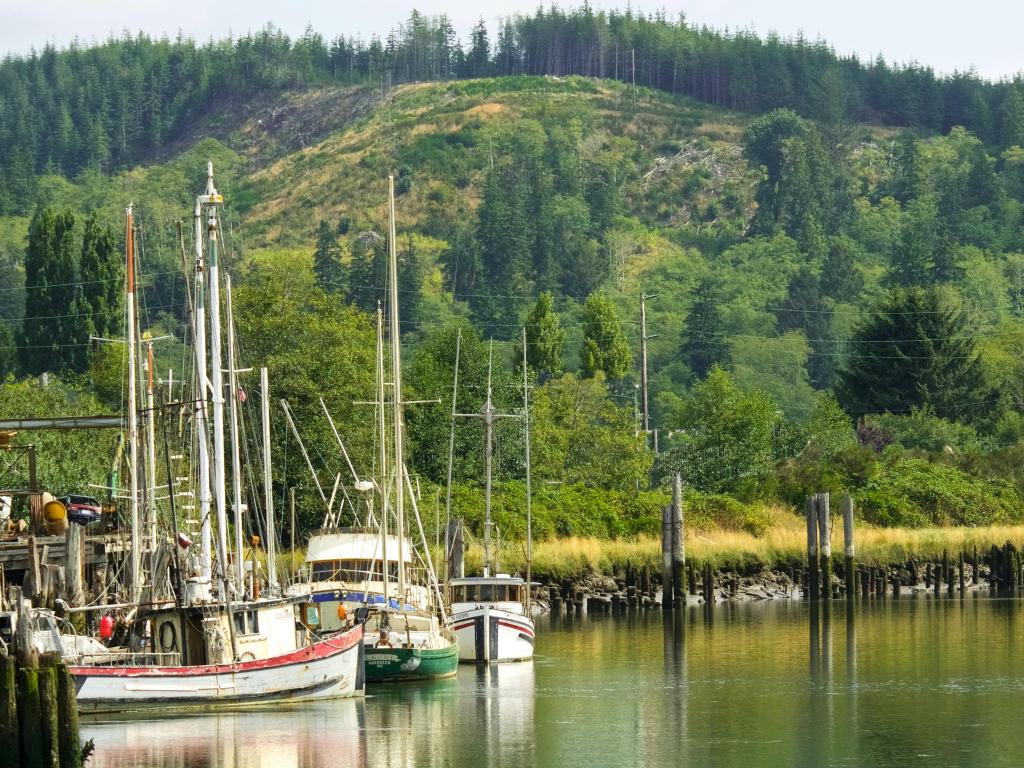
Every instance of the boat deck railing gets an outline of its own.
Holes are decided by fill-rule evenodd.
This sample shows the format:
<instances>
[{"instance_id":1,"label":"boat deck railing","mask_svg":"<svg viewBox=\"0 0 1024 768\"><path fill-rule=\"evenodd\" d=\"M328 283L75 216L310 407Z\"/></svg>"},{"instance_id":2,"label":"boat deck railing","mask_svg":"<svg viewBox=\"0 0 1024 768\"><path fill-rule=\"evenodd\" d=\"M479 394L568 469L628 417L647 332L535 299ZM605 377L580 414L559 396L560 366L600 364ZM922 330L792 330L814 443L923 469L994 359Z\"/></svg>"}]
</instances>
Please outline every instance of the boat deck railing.
<instances>
[{"instance_id":1,"label":"boat deck railing","mask_svg":"<svg viewBox=\"0 0 1024 768\"><path fill-rule=\"evenodd\" d=\"M68 662L84 666L101 666L105 667L114 666L139 667L166 667L181 666L181 652L151 652L147 651L135 652L112 650L109 654L93 653L84 654L77 659L69 658Z\"/></svg>"}]
</instances>

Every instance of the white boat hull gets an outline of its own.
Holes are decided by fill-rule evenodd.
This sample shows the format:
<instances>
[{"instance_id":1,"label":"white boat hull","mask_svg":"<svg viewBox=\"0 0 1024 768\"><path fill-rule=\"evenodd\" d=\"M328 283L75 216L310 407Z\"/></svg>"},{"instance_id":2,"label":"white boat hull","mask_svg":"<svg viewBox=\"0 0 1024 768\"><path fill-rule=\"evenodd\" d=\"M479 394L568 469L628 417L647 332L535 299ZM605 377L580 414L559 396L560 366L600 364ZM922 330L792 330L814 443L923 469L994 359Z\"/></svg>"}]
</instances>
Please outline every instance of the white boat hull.
<instances>
[{"instance_id":1,"label":"white boat hull","mask_svg":"<svg viewBox=\"0 0 1024 768\"><path fill-rule=\"evenodd\" d=\"M318 641L295 652L260 660L218 665L150 667L112 666L69 666L76 684L79 709L83 712L118 712L161 709L202 709L314 700L361 695L363 691L363 649L361 624L350 630Z\"/></svg>"},{"instance_id":2,"label":"white boat hull","mask_svg":"<svg viewBox=\"0 0 1024 768\"><path fill-rule=\"evenodd\" d=\"M532 620L523 614L491 606L481 606L452 615L451 624L458 640L460 661L483 663L527 660L533 657L535 632Z\"/></svg>"}]
</instances>

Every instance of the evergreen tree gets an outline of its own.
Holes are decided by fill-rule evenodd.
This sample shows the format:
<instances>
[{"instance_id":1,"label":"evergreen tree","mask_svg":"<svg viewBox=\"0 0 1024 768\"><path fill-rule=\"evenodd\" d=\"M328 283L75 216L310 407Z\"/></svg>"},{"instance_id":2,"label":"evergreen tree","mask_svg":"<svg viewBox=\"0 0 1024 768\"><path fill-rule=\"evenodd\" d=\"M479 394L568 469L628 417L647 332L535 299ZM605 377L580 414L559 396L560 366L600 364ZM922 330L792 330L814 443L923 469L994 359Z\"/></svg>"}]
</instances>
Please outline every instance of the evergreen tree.
<instances>
[{"instance_id":1,"label":"evergreen tree","mask_svg":"<svg viewBox=\"0 0 1024 768\"><path fill-rule=\"evenodd\" d=\"M558 378L563 372L562 354L565 340L565 332L554 309L554 300L551 293L543 292L527 315L525 322L527 351L526 356L528 366L544 378ZM517 361L522 359L522 351L520 347L516 356Z\"/></svg>"},{"instance_id":2,"label":"evergreen tree","mask_svg":"<svg viewBox=\"0 0 1024 768\"><path fill-rule=\"evenodd\" d=\"M109 227L101 226L93 214L85 221L79 266L82 289L83 309L89 316L82 321L88 321L91 326L90 330L98 336L111 338L123 334L123 295L124 291L123 278L124 271L113 233Z\"/></svg>"},{"instance_id":3,"label":"evergreen tree","mask_svg":"<svg viewBox=\"0 0 1024 768\"><path fill-rule=\"evenodd\" d=\"M581 366L585 376L592 376L598 371L603 371L610 380L619 380L625 377L631 369L632 357L629 346L621 329L617 313L611 300L600 294L592 294L585 302L583 313L584 342L581 351Z\"/></svg>"},{"instance_id":4,"label":"evergreen tree","mask_svg":"<svg viewBox=\"0 0 1024 768\"><path fill-rule=\"evenodd\" d=\"M387 263L386 240L375 232L371 230L358 233L352 240L350 247L350 275L347 298L349 302L370 313L375 313L379 302L383 305L386 297Z\"/></svg>"},{"instance_id":5,"label":"evergreen tree","mask_svg":"<svg viewBox=\"0 0 1024 768\"><path fill-rule=\"evenodd\" d=\"M68 210L56 215L50 208L41 208L35 213L29 227L29 240L25 260L26 288L26 315L18 338L22 370L31 375L37 375L45 371L63 371L74 367L76 357L84 352L71 346L77 342L75 325L80 318L72 316L82 309L77 300L79 291L75 278L74 239L74 215Z\"/></svg>"},{"instance_id":6,"label":"evergreen tree","mask_svg":"<svg viewBox=\"0 0 1024 768\"><path fill-rule=\"evenodd\" d=\"M828 296L841 303L854 303L864 289L864 277L858 265L864 255L863 249L851 238L844 236L830 238L827 255L822 266L821 281L821 290Z\"/></svg>"},{"instance_id":7,"label":"evergreen tree","mask_svg":"<svg viewBox=\"0 0 1024 768\"><path fill-rule=\"evenodd\" d=\"M398 276L400 319L403 325L402 333L416 328L419 324L422 299L422 288L424 277L424 267L414 237L410 235L406 237L405 247L399 255Z\"/></svg>"},{"instance_id":8,"label":"evergreen tree","mask_svg":"<svg viewBox=\"0 0 1024 768\"><path fill-rule=\"evenodd\" d=\"M765 178L758 188L757 198L759 204L758 217L763 230L771 230L782 216L782 186L787 157L787 152L792 153L794 146L788 143L790 139L803 136L807 129L806 122L790 109L777 109L753 121L743 135L744 154L749 161L764 168Z\"/></svg>"},{"instance_id":9,"label":"evergreen tree","mask_svg":"<svg viewBox=\"0 0 1024 768\"><path fill-rule=\"evenodd\" d=\"M14 335L9 325L0 319L0 383L3 383L7 378L15 373L17 362L17 353Z\"/></svg>"},{"instance_id":10,"label":"evergreen tree","mask_svg":"<svg viewBox=\"0 0 1024 768\"><path fill-rule=\"evenodd\" d=\"M336 237L331 227L326 220L321 220L317 232L317 242L314 257L313 268L317 285L327 293L337 293L346 291L344 266L341 257L341 250Z\"/></svg>"},{"instance_id":11,"label":"evergreen tree","mask_svg":"<svg viewBox=\"0 0 1024 768\"><path fill-rule=\"evenodd\" d=\"M704 277L693 291L694 298L685 322L681 341L682 349L681 357L689 368L693 376L699 379L706 377L714 365L725 360L729 353L722 327L722 317L720 309L724 296L720 282L714 278Z\"/></svg>"},{"instance_id":12,"label":"evergreen tree","mask_svg":"<svg viewBox=\"0 0 1024 768\"><path fill-rule=\"evenodd\" d=\"M819 278L810 267L804 265L790 281L787 296L777 313L777 324L780 331L799 330L803 332L814 352L807 365L810 382L817 390L829 387L834 366L833 362L836 345L832 343L832 310L822 293Z\"/></svg>"},{"instance_id":13,"label":"evergreen tree","mask_svg":"<svg viewBox=\"0 0 1024 768\"><path fill-rule=\"evenodd\" d=\"M906 210L898 245L895 252L888 279L892 285L905 288L926 285L935 261L935 256L942 243L942 236L938 208L934 199L930 196L924 196L911 201Z\"/></svg>"},{"instance_id":14,"label":"evergreen tree","mask_svg":"<svg viewBox=\"0 0 1024 768\"><path fill-rule=\"evenodd\" d=\"M873 413L908 414L912 408L930 407L939 417L964 421L979 420L990 416L994 403L993 393L986 383L983 369L970 330L967 314L962 308L945 304L937 289L913 288L893 291L855 333L851 342L849 366L842 373L837 394L846 411L855 416Z\"/></svg>"}]
</instances>

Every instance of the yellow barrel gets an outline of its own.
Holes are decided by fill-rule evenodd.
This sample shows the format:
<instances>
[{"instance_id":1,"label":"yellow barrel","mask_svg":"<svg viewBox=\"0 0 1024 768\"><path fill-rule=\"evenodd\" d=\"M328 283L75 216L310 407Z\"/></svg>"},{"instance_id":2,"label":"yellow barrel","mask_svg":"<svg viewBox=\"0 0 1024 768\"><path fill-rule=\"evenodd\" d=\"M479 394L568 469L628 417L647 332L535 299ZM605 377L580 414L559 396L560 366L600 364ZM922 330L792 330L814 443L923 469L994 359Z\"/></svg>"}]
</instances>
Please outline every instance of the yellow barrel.
<instances>
[{"instance_id":1,"label":"yellow barrel","mask_svg":"<svg viewBox=\"0 0 1024 768\"><path fill-rule=\"evenodd\" d=\"M68 528L68 523L67 510L62 501L52 498L44 501L43 510L43 518L45 531L49 535L59 535L65 533ZM44 494L45 497L50 494Z\"/></svg>"}]
</instances>

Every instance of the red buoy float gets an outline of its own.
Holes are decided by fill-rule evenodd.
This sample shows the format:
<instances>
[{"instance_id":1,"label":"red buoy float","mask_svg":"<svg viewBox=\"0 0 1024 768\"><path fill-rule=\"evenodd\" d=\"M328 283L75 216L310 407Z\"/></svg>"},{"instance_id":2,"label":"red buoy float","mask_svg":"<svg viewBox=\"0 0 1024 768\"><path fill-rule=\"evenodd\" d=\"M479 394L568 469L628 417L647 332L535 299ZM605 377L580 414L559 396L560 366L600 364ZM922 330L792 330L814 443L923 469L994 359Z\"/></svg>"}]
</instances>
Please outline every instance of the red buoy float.
<instances>
[{"instance_id":1,"label":"red buoy float","mask_svg":"<svg viewBox=\"0 0 1024 768\"><path fill-rule=\"evenodd\" d=\"M105 615L100 619L99 632L101 639L106 640L111 639L114 633L115 622L113 617L109 615Z\"/></svg>"}]
</instances>

